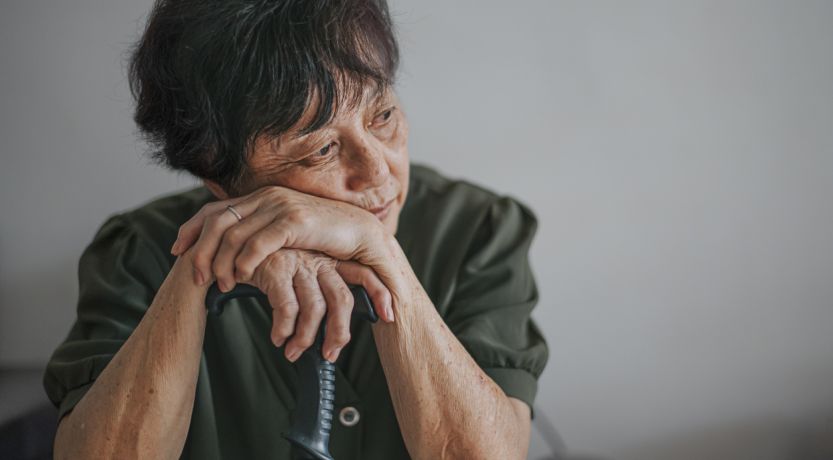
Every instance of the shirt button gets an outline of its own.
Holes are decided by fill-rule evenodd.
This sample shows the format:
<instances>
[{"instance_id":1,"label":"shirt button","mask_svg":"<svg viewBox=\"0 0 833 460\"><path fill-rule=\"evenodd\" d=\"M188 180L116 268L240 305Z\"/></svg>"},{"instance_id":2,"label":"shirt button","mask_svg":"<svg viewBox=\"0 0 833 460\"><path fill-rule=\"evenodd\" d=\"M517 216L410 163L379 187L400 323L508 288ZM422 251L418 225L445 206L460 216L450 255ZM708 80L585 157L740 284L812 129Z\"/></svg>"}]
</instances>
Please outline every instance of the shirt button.
<instances>
[{"instance_id":1,"label":"shirt button","mask_svg":"<svg viewBox=\"0 0 833 460\"><path fill-rule=\"evenodd\" d=\"M348 406L341 409L339 413L339 420L342 425L348 427L355 426L359 422L360 418L360 414L356 407Z\"/></svg>"}]
</instances>

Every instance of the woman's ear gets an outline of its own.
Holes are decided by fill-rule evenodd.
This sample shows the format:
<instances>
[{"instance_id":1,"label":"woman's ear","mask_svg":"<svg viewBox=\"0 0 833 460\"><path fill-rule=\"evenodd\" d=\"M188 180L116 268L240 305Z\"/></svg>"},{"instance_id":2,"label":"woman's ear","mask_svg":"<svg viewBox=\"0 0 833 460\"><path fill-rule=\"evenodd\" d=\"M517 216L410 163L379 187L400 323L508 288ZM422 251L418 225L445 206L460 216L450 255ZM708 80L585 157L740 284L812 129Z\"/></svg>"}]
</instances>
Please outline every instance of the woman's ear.
<instances>
[{"instance_id":1,"label":"woman's ear","mask_svg":"<svg viewBox=\"0 0 833 460\"><path fill-rule=\"evenodd\" d=\"M204 185L211 191L214 196L220 200L225 200L229 198L228 194L224 191L222 187L217 183L207 179L203 179Z\"/></svg>"}]
</instances>

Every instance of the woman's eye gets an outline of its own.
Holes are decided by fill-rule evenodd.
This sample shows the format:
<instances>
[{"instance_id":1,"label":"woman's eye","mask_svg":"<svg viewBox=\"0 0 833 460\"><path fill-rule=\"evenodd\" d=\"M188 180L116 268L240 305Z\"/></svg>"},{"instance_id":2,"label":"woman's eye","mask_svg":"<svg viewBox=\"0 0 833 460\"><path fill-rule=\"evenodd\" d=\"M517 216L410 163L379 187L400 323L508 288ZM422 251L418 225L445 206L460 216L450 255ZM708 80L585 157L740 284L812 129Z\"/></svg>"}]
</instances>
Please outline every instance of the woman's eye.
<instances>
[{"instance_id":1,"label":"woman's eye","mask_svg":"<svg viewBox=\"0 0 833 460\"><path fill-rule=\"evenodd\" d=\"M375 124L378 125L382 125L386 123L391 119L394 109L395 108L390 108L380 114L376 117Z\"/></svg>"},{"instance_id":2,"label":"woman's eye","mask_svg":"<svg viewBox=\"0 0 833 460\"><path fill-rule=\"evenodd\" d=\"M332 142L323 147L317 152L317 156L321 157L326 156L329 154L334 145L334 142Z\"/></svg>"}]
</instances>

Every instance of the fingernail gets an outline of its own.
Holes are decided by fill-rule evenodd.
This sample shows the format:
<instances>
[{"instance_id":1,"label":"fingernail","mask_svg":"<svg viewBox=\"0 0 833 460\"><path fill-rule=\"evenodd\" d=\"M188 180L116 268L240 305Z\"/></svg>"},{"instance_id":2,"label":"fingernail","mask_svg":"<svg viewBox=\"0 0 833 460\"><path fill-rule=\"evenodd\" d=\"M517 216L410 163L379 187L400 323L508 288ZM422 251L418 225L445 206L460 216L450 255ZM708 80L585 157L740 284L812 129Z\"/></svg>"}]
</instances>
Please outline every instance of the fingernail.
<instances>
[{"instance_id":1,"label":"fingernail","mask_svg":"<svg viewBox=\"0 0 833 460\"><path fill-rule=\"evenodd\" d=\"M295 362L301 354L301 350L294 350L287 355L287 359L292 362Z\"/></svg>"},{"instance_id":2,"label":"fingernail","mask_svg":"<svg viewBox=\"0 0 833 460\"><path fill-rule=\"evenodd\" d=\"M386 305L386 311L388 319L388 322L394 322L394 316L392 308L390 305Z\"/></svg>"},{"instance_id":3,"label":"fingernail","mask_svg":"<svg viewBox=\"0 0 833 460\"><path fill-rule=\"evenodd\" d=\"M170 250L171 254L176 255L178 255L177 254L179 247L178 241L174 243Z\"/></svg>"},{"instance_id":4,"label":"fingernail","mask_svg":"<svg viewBox=\"0 0 833 460\"><path fill-rule=\"evenodd\" d=\"M217 283L220 290L220 291L225 293L226 292L229 290L228 287L224 281L218 280Z\"/></svg>"}]
</instances>

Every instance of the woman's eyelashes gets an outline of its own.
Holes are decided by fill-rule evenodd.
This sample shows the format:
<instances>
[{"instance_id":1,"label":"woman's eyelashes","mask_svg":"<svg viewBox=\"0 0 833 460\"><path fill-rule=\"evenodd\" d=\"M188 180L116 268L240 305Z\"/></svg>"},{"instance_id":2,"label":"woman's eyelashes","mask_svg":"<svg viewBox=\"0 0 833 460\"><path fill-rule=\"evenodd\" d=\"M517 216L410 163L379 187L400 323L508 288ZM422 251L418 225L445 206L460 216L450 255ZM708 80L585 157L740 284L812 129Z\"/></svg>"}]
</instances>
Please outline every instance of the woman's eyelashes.
<instances>
[{"instance_id":1,"label":"woman's eyelashes","mask_svg":"<svg viewBox=\"0 0 833 460\"><path fill-rule=\"evenodd\" d=\"M376 116L370 126L371 130L379 136L382 137L388 137L397 123L394 123L396 107L390 107L385 110Z\"/></svg>"},{"instance_id":2,"label":"woman's eyelashes","mask_svg":"<svg viewBox=\"0 0 833 460\"><path fill-rule=\"evenodd\" d=\"M392 107L386 110L377 116L376 119L378 120L378 124L383 124L389 121L393 113L394 108Z\"/></svg>"},{"instance_id":3,"label":"woman's eyelashes","mask_svg":"<svg viewBox=\"0 0 833 460\"><path fill-rule=\"evenodd\" d=\"M331 142L326 145L317 151L317 156L322 157L324 157L328 155L335 147L335 142Z\"/></svg>"},{"instance_id":4,"label":"woman's eyelashes","mask_svg":"<svg viewBox=\"0 0 833 460\"><path fill-rule=\"evenodd\" d=\"M331 141L325 145L306 157L307 162L311 164L316 165L323 163L334 157L340 147L336 141Z\"/></svg>"},{"instance_id":5,"label":"woman's eyelashes","mask_svg":"<svg viewBox=\"0 0 833 460\"><path fill-rule=\"evenodd\" d=\"M390 137L396 125L393 121L395 118L395 113L396 107L390 107L376 115L369 127L374 134L383 139ZM339 141L330 141L325 145L312 152L304 158L306 163L312 165L319 165L327 162L336 156L341 147Z\"/></svg>"}]
</instances>

